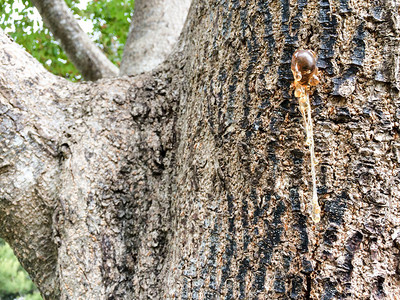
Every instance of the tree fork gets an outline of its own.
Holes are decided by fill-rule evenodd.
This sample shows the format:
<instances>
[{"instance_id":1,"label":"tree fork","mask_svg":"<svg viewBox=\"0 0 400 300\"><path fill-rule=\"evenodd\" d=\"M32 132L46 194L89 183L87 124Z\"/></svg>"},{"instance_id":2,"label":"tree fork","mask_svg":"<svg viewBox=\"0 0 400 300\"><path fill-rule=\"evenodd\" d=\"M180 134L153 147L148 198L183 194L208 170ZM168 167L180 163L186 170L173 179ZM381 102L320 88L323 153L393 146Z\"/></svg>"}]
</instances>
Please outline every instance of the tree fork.
<instances>
[{"instance_id":1,"label":"tree fork","mask_svg":"<svg viewBox=\"0 0 400 300\"><path fill-rule=\"evenodd\" d=\"M62 47L67 55L82 74L85 79L93 81L105 77L113 77L118 75L118 69L90 39L86 33L81 28L70 10L64 0L32 0L32 2L38 10L42 17L45 23L51 31L56 39L60 42Z\"/></svg>"},{"instance_id":2,"label":"tree fork","mask_svg":"<svg viewBox=\"0 0 400 300\"><path fill-rule=\"evenodd\" d=\"M398 10L389 3L334 1L270 1L244 2L232 1L197 1L192 5L177 53L156 72L132 78L108 79L95 83L71 84L42 71L32 59L22 60L13 55L14 46L2 38L1 59L6 69L1 68L2 102L10 112L24 112L17 123L2 116L1 125L9 131L33 132L30 137L10 143L12 136L3 140L7 161L14 163L1 178L0 234L9 240L21 260L32 267L29 272L34 279L47 260L36 249L57 254L56 263L42 271L59 286L61 299L80 297L93 298L144 299L148 298L183 299L298 299L373 298L399 294L398 260L399 244L399 180L398 109L399 24ZM315 50L319 56L318 67L324 75L313 96L315 151L320 163L316 169L322 220L314 226L309 214L309 165L302 119L290 86L293 79L290 68L291 55L299 48ZM36 180L22 181L26 164L40 170ZM54 189L44 189L38 182L53 182ZM40 247L32 232L38 232L45 247ZM39 201L46 203L43 209L33 209ZM45 283L37 283L45 295ZM29 212L32 218L25 218L22 212ZM29 102L29 110L22 108Z\"/></svg>"},{"instance_id":3,"label":"tree fork","mask_svg":"<svg viewBox=\"0 0 400 300\"><path fill-rule=\"evenodd\" d=\"M1 68L2 87L2 172L0 214L0 235L8 241L40 290L45 299L78 299L84 295L87 300L110 295L117 297L137 298L136 294L145 293L133 285L132 281L144 283L154 276L161 263L165 237L168 233L168 212L169 200L165 195L169 189L169 173L162 174L172 161L170 152L174 133L172 115L176 99L167 90L174 87L162 69L151 75L104 80L93 83L73 84L49 73L36 61L2 34L1 39L1 59L5 65ZM159 291L158 282L148 282L145 290L155 294Z\"/></svg>"}]
</instances>

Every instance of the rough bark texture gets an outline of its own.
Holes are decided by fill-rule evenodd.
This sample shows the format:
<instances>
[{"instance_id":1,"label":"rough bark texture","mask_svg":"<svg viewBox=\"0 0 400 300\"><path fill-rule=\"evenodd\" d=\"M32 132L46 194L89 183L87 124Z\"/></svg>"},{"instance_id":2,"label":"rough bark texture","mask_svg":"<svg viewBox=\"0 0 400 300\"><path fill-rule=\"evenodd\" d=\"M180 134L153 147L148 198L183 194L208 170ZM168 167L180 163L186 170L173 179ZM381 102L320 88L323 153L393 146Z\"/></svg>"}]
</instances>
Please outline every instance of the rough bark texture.
<instances>
[{"instance_id":1,"label":"rough bark texture","mask_svg":"<svg viewBox=\"0 0 400 300\"><path fill-rule=\"evenodd\" d=\"M188 11L192 0L137 0L135 3L135 8L128 38L125 47L120 69L121 75L132 75L150 71L164 61L171 52L178 39L187 16Z\"/></svg>"},{"instance_id":2,"label":"rough bark texture","mask_svg":"<svg viewBox=\"0 0 400 300\"><path fill-rule=\"evenodd\" d=\"M40 13L45 23L50 29L56 39L60 41L62 47L67 55L82 74L85 79L90 80L96 80L105 77L115 77L118 73L118 68L110 62L101 50L95 45L81 28L66 4L64 0L31 0Z\"/></svg>"},{"instance_id":3,"label":"rough bark texture","mask_svg":"<svg viewBox=\"0 0 400 300\"><path fill-rule=\"evenodd\" d=\"M396 2L329 0L311 1L199 1L193 4L177 52L152 74L103 80L94 83L70 84L49 74L2 35L0 42L0 83L2 146L0 232L11 244L47 299L138 299L396 299L400 293L399 270L400 231L399 184L400 145L398 141L400 111L399 104L399 19ZM310 48L318 53L322 81L312 95L319 199L322 210L321 222L314 226L309 215L311 191L309 158L301 116L291 89L290 58L297 48Z\"/></svg>"}]
</instances>

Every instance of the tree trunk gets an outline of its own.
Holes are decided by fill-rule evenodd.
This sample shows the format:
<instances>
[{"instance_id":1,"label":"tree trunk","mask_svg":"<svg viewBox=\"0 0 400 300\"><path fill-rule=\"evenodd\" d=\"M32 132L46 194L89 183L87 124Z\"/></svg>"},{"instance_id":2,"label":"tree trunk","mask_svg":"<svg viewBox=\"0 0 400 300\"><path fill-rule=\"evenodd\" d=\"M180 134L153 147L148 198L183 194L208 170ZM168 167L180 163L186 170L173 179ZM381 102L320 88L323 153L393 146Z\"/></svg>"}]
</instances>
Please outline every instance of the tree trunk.
<instances>
[{"instance_id":1,"label":"tree trunk","mask_svg":"<svg viewBox=\"0 0 400 300\"><path fill-rule=\"evenodd\" d=\"M135 7L129 34L125 45L123 58L121 62L120 75L134 75L151 71L165 60L171 53L178 39L187 16L191 0L135 0Z\"/></svg>"},{"instance_id":2,"label":"tree trunk","mask_svg":"<svg viewBox=\"0 0 400 300\"><path fill-rule=\"evenodd\" d=\"M99 80L94 83L69 83L48 73L1 33L0 38L1 159L0 204L0 233L11 245L46 299L382 299L396 299L400 293L399 165L400 161L399 124L399 6L389 1L306 0L290 1L197 1L193 3L176 52L155 71L138 76ZM291 86L293 79L290 69L291 56L298 48L314 50L319 55L320 83L312 93L315 150L319 162L317 169L319 203L322 208L321 221L315 225L310 218L311 180L310 161L302 119Z\"/></svg>"}]
</instances>

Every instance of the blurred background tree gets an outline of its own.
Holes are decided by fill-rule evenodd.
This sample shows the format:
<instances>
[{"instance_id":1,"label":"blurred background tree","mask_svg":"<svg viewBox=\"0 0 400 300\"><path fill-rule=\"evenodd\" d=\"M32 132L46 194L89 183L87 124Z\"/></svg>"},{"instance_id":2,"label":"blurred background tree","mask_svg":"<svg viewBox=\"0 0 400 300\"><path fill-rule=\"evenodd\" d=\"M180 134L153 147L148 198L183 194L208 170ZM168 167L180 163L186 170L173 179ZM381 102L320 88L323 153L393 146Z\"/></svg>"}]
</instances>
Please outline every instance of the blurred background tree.
<instances>
[{"instance_id":1,"label":"blurred background tree","mask_svg":"<svg viewBox=\"0 0 400 300\"><path fill-rule=\"evenodd\" d=\"M15 41L21 45L50 71L55 74L73 81L80 81L82 77L74 66L68 59L64 52L49 30L43 23L39 14L29 0L0 0L0 27L12 37ZM83 29L115 65L119 66L122 56L123 48L128 34L134 0L97 0L91 1L65 0L75 15ZM20 264L7 243L0 239L0 300L14 299L37 300L42 299L39 293L27 274Z\"/></svg>"},{"instance_id":2,"label":"blurred background tree","mask_svg":"<svg viewBox=\"0 0 400 300\"><path fill-rule=\"evenodd\" d=\"M70 62L58 43L53 37L49 29L45 27L38 12L29 0L0 0L0 27L12 37L16 42L20 44L50 71L55 74L64 77L73 81L80 81L82 77L72 63ZM119 66L122 56L123 49L129 30L130 21L132 16L134 0L96 0L92 1L84 0L66 0L66 2L71 9L78 20L82 28L114 64Z\"/></svg>"}]
</instances>

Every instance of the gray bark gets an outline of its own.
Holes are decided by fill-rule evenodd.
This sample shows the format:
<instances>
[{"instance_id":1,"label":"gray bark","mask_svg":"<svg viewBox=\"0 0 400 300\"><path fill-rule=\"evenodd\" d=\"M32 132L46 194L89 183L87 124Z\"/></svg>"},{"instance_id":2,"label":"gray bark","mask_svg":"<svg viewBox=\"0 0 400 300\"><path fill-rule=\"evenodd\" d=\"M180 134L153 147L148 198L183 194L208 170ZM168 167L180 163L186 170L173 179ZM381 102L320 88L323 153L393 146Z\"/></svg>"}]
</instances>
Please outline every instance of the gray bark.
<instances>
[{"instance_id":1,"label":"gray bark","mask_svg":"<svg viewBox=\"0 0 400 300\"><path fill-rule=\"evenodd\" d=\"M167 1L161 0L137 0L135 3L135 8L133 17L120 68L121 75L133 75L151 71L165 60L171 53L173 48L177 41L183 27L192 0L171 0Z\"/></svg>"},{"instance_id":2,"label":"gray bark","mask_svg":"<svg viewBox=\"0 0 400 300\"><path fill-rule=\"evenodd\" d=\"M399 14L394 2L348 1L251 1L198 1L193 4L177 50L157 71L135 77L124 77L79 84L68 83L47 73L31 58L2 35L0 42L0 88L3 167L0 178L0 234L9 242L47 299L139 299L395 299L400 294L398 257L400 248L399 205L400 146L399 141ZM319 200L322 208L321 222L315 225L310 218L311 177L303 123L291 90L290 57L297 48L310 48L318 54L322 80L312 95Z\"/></svg>"},{"instance_id":3,"label":"gray bark","mask_svg":"<svg viewBox=\"0 0 400 300\"><path fill-rule=\"evenodd\" d=\"M104 53L95 45L81 28L66 4L64 0L32 0L42 17L45 23L49 28L57 40L60 41L62 47L67 55L81 73L85 79L93 81L105 77L115 77L118 73L118 68L112 62L108 60Z\"/></svg>"}]
</instances>

